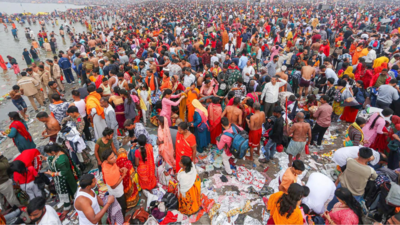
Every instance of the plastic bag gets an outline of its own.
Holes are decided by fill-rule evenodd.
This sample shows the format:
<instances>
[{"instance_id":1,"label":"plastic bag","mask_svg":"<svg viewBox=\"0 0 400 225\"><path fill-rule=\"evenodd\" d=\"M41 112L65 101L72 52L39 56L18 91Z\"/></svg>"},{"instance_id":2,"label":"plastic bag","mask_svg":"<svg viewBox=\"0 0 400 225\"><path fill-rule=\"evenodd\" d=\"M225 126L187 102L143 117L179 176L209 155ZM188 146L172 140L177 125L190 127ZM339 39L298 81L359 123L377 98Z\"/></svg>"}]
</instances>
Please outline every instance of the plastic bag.
<instances>
[{"instance_id":1,"label":"plastic bag","mask_svg":"<svg viewBox=\"0 0 400 225\"><path fill-rule=\"evenodd\" d=\"M308 156L310 154L309 147L309 145L306 145L305 148L305 152Z\"/></svg>"},{"instance_id":2,"label":"plastic bag","mask_svg":"<svg viewBox=\"0 0 400 225\"><path fill-rule=\"evenodd\" d=\"M239 181L244 183L246 184L250 184L252 180L252 175L250 171L246 168L242 166L237 166L237 177Z\"/></svg>"},{"instance_id":3,"label":"plastic bag","mask_svg":"<svg viewBox=\"0 0 400 225\"><path fill-rule=\"evenodd\" d=\"M147 190L143 190L144 195L148 198L147 199L146 212L149 209L150 205L151 202L154 201L158 201L158 196L154 195Z\"/></svg>"}]
</instances>

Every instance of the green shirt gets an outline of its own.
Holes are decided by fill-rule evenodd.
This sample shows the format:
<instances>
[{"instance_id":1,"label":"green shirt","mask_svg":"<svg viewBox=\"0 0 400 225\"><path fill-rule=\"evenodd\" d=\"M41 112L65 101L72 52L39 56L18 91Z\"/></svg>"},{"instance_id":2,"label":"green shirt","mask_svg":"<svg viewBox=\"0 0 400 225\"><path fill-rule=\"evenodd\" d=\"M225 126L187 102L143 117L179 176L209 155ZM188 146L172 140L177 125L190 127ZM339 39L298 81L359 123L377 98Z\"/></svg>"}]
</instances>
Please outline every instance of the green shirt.
<instances>
[{"instance_id":1,"label":"green shirt","mask_svg":"<svg viewBox=\"0 0 400 225\"><path fill-rule=\"evenodd\" d=\"M111 149L111 144L112 146L113 141L112 139L107 142L109 143L105 144L102 140L102 138L99 138L96 142L97 145L99 145L98 154L101 161L103 161L102 156L102 154L105 150L110 149Z\"/></svg>"}]
</instances>

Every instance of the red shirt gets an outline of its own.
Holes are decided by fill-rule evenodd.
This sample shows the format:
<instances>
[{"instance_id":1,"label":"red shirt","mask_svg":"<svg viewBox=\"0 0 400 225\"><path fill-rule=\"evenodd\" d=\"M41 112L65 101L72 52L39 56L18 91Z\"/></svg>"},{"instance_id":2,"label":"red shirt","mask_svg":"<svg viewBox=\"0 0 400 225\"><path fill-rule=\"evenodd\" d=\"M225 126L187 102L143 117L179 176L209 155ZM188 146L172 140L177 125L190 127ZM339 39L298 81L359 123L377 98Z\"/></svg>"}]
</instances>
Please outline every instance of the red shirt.
<instances>
[{"instance_id":1,"label":"red shirt","mask_svg":"<svg viewBox=\"0 0 400 225\"><path fill-rule=\"evenodd\" d=\"M38 175L37 171L32 167L34 166L31 166L27 168L27 172L26 176L23 175L17 172L14 172L14 181L20 184L26 184L31 182L34 181L35 177Z\"/></svg>"}]
</instances>

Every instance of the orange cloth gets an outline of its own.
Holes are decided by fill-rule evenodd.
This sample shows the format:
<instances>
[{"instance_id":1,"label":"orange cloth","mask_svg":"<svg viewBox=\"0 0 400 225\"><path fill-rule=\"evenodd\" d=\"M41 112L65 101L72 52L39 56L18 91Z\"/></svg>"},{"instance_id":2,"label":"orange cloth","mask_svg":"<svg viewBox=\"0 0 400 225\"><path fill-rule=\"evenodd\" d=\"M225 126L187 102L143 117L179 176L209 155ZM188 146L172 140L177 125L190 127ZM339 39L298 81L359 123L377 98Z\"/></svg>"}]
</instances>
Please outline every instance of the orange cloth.
<instances>
[{"instance_id":1,"label":"orange cloth","mask_svg":"<svg viewBox=\"0 0 400 225\"><path fill-rule=\"evenodd\" d=\"M172 82L171 82L169 77L165 78L163 78L162 85L160 86L160 90L163 91L165 89L172 89Z\"/></svg>"},{"instance_id":2,"label":"orange cloth","mask_svg":"<svg viewBox=\"0 0 400 225\"><path fill-rule=\"evenodd\" d=\"M201 181L198 175L197 174L196 179L194 184L186 193L184 197L180 192L178 195L179 207L179 211L183 214L187 215L191 215L199 211L201 204Z\"/></svg>"},{"instance_id":3,"label":"orange cloth","mask_svg":"<svg viewBox=\"0 0 400 225\"><path fill-rule=\"evenodd\" d=\"M142 189L149 190L153 189L157 185L157 181L155 178L155 167L153 151L152 145L148 144L145 145L146 153L146 161L144 161L140 152L140 147L135 153L135 157L139 157L139 165L137 169L139 184L140 185Z\"/></svg>"},{"instance_id":4,"label":"orange cloth","mask_svg":"<svg viewBox=\"0 0 400 225\"><path fill-rule=\"evenodd\" d=\"M360 56L363 49L361 48L363 47L357 47L354 53L352 60L352 64L355 65L358 63L358 60Z\"/></svg>"},{"instance_id":5,"label":"orange cloth","mask_svg":"<svg viewBox=\"0 0 400 225\"><path fill-rule=\"evenodd\" d=\"M117 182L121 176L120 171L120 169L116 163L115 163L112 165L110 164L106 161L105 161L101 164L104 181L104 182L110 186L114 186Z\"/></svg>"},{"instance_id":6,"label":"orange cloth","mask_svg":"<svg viewBox=\"0 0 400 225\"><path fill-rule=\"evenodd\" d=\"M98 115L100 115L104 120L105 116L104 114L104 110L100 105L100 101L101 97L100 94L94 91L95 92L91 92L86 98L86 108L87 114L89 114L90 116L91 109L94 108L96 109Z\"/></svg>"},{"instance_id":7,"label":"orange cloth","mask_svg":"<svg viewBox=\"0 0 400 225\"><path fill-rule=\"evenodd\" d=\"M292 213L289 218L287 218L287 214L286 212L283 216L279 213L280 205L278 202L281 198L284 193L284 192L280 191L271 195L268 200L268 204L267 208L270 212L270 216L272 217L274 224L303 224L303 216L301 211L299 207L296 207L294 211Z\"/></svg>"},{"instance_id":8,"label":"orange cloth","mask_svg":"<svg viewBox=\"0 0 400 225\"><path fill-rule=\"evenodd\" d=\"M149 80L148 78L145 79L146 83L151 90L152 91L154 91L156 89L156 85L154 81L155 80L154 78L154 74L152 74Z\"/></svg>"},{"instance_id":9,"label":"orange cloth","mask_svg":"<svg viewBox=\"0 0 400 225\"><path fill-rule=\"evenodd\" d=\"M290 168L287 168L284 174L283 174L281 182L279 186L279 190L283 191L283 192L287 193L288 189L291 184L296 183L297 179L297 174L293 174L292 170L290 169L293 167L288 167Z\"/></svg>"},{"instance_id":10,"label":"orange cloth","mask_svg":"<svg viewBox=\"0 0 400 225\"><path fill-rule=\"evenodd\" d=\"M176 145L175 143L176 151L176 171L179 171L180 169L179 163L181 159L182 156L187 156L191 158L192 158L193 154L193 151L192 146L195 146L196 144L196 137L192 134L189 135L188 138L185 139L183 135L178 132L176 135Z\"/></svg>"},{"instance_id":11,"label":"orange cloth","mask_svg":"<svg viewBox=\"0 0 400 225\"><path fill-rule=\"evenodd\" d=\"M193 105L192 106L192 102L194 99L198 99L197 95L191 92L193 91L189 90L188 95L187 93L186 103L188 111L188 113L187 118L188 122L192 122L193 120L195 109ZM195 90L198 94L200 93L198 89L196 87ZM189 89L191 88L186 88Z\"/></svg>"}]
</instances>

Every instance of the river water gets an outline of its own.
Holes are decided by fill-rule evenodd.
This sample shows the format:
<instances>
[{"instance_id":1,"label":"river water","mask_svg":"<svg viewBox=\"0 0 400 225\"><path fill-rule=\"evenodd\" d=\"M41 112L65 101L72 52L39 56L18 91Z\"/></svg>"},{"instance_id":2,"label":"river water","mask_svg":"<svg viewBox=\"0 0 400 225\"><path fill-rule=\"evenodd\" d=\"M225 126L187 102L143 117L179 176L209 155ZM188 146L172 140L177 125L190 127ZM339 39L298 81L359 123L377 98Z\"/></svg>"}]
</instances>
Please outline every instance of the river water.
<instances>
[{"instance_id":1,"label":"river water","mask_svg":"<svg viewBox=\"0 0 400 225\"><path fill-rule=\"evenodd\" d=\"M21 70L27 68L26 62L22 58L22 53L24 48L30 48L31 42L26 39L24 31L25 27L30 27L36 35L41 28L38 23L30 25L26 23L22 26L16 23L18 31L19 40L14 40L11 31L11 25L8 25L8 32L4 31L3 25L0 25L0 53L5 61L8 62L7 55L14 57L17 61ZM20 3L16 3L0 2L0 11L4 12L8 14L13 13L23 13L22 9L28 12L36 13L39 12L51 12L55 10L65 10L68 8L81 8L85 6L79 6L68 4L34 4L22 3L22 7L21 9ZM2 100L3 96L12 90L12 86L16 84L17 80L17 77L12 70L8 70L5 74L0 68L0 121L8 118L7 114L11 111L17 111L16 107L12 104L11 100L6 99ZM62 50L67 50L71 43L67 35L63 43L61 36L56 36L58 48L57 51ZM59 26L65 21L58 19L59 25L52 26L50 22L46 25L47 33L53 31L57 34L59 34ZM77 33L86 31L86 27L78 22L72 25ZM47 59L52 59L53 55L42 50L40 55L41 61L45 61ZM28 111L32 109L29 101L25 96L24 98L28 106ZM66 22L69 26L69 21Z\"/></svg>"}]
</instances>

